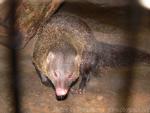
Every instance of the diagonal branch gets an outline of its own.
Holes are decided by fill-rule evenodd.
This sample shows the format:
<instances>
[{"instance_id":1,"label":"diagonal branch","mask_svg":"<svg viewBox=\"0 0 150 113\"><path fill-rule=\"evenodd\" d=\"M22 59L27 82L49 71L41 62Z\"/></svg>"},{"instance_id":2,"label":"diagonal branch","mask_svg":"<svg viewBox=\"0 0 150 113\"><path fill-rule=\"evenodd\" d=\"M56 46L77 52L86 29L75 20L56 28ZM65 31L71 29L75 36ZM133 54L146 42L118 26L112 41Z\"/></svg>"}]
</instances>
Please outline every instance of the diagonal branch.
<instances>
[{"instance_id":1,"label":"diagonal branch","mask_svg":"<svg viewBox=\"0 0 150 113\"><path fill-rule=\"evenodd\" d=\"M31 26L27 31L27 36L25 38L24 42L23 47L25 47L31 39L35 36L38 31L40 27L40 25L41 25L51 17L56 11L63 2L65 0L52 0L51 2L47 4L38 18Z\"/></svg>"}]
</instances>

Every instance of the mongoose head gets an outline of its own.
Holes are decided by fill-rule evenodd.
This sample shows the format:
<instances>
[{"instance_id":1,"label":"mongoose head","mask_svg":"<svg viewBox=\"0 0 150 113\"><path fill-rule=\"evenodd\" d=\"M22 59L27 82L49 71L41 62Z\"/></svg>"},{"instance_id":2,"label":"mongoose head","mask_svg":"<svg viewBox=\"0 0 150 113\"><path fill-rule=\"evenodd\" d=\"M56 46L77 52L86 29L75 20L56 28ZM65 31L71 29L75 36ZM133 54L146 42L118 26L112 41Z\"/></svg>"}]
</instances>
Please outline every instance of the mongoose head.
<instances>
[{"instance_id":1,"label":"mongoose head","mask_svg":"<svg viewBox=\"0 0 150 113\"><path fill-rule=\"evenodd\" d=\"M49 53L46 60L47 64L47 72L48 72L47 76L49 80L51 80L52 83L55 89L56 96L59 97L63 97L67 95L70 88L75 81L77 81L77 80L79 76L79 70L80 60L80 56L76 54L65 52L49 52Z\"/></svg>"}]
</instances>

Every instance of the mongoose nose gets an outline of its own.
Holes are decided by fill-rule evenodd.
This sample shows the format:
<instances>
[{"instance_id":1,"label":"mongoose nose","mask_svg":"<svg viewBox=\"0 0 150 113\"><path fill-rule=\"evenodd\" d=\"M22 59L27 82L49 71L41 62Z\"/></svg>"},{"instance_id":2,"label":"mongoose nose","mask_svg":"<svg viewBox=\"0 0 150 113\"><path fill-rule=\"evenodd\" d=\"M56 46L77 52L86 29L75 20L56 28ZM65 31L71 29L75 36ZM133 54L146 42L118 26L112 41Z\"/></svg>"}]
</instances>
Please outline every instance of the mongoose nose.
<instances>
[{"instance_id":1,"label":"mongoose nose","mask_svg":"<svg viewBox=\"0 0 150 113\"><path fill-rule=\"evenodd\" d=\"M67 92L69 92L65 89L61 88L56 88L56 95L58 100L64 100L67 96Z\"/></svg>"},{"instance_id":2,"label":"mongoose nose","mask_svg":"<svg viewBox=\"0 0 150 113\"><path fill-rule=\"evenodd\" d=\"M66 95L67 93L67 89L61 88L56 88L56 95L59 96Z\"/></svg>"},{"instance_id":3,"label":"mongoose nose","mask_svg":"<svg viewBox=\"0 0 150 113\"><path fill-rule=\"evenodd\" d=\"M62 101L60 100L65 100L67 96L68 95L60 95L62 96L57 96L57 100Z\"/></svg>"}]
</instances>

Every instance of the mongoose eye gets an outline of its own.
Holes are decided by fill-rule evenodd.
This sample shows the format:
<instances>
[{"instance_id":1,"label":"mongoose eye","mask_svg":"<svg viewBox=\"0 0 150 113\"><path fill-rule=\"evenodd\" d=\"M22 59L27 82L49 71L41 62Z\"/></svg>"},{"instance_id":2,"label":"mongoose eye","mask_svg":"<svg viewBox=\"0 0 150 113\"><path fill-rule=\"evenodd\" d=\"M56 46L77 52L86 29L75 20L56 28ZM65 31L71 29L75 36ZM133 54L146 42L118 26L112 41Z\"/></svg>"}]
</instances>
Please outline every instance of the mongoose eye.
<instances>
[{"instance_id":1,"label":"mongoose eye","mask_svg":"<svg viewBox=\"0 0 150 113\"><path fill-rule=\"evenodd\" d=\"M73 79L73 74L71 74L67 77L70 79Z\"/></svg>"},{"instance_id":2,"label":"mongoose eye","mask_svg":"<svg viewBox=\"0 0 150 113\"><path fill-rule=\"evenodd\" d=\"M54 77L57 78L58 76L56 72L54 72Z\"/></svg>"}]
</instances>

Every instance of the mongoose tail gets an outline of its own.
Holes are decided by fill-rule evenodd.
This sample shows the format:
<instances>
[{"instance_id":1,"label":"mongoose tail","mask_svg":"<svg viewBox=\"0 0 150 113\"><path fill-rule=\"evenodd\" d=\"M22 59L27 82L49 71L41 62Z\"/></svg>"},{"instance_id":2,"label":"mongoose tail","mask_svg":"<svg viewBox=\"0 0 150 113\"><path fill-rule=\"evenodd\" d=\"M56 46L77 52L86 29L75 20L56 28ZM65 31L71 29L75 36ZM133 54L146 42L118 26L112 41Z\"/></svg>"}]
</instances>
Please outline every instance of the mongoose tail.
<instances>
[{"instance_id":1,"label":"mongoose tail","mask_svg":"<svg viewBox=\"0 0 150 113\"><path fill-rule=\"evenodd\" d=\"M98 43L99 57L99 66L107 66L114 67L127 66L138 63L150 64L150 54L142 51L135 48L121 45L113 45L105 43Z\"/></svg>"}]
</instances>

